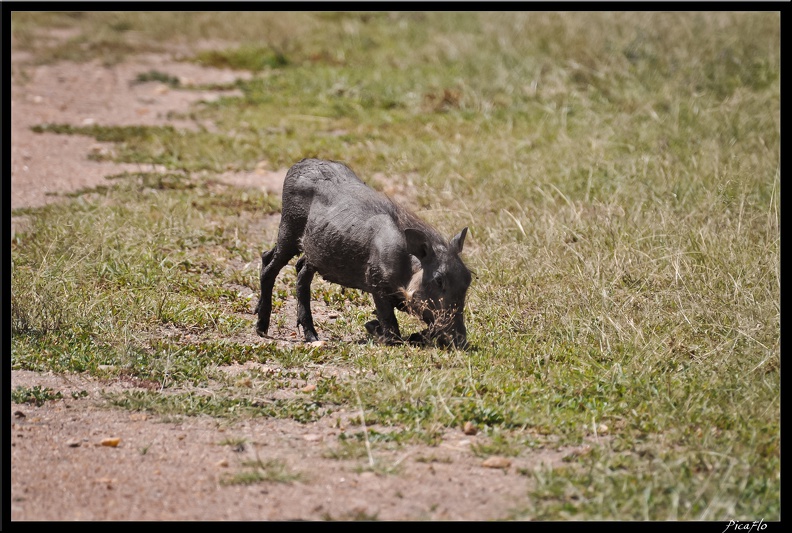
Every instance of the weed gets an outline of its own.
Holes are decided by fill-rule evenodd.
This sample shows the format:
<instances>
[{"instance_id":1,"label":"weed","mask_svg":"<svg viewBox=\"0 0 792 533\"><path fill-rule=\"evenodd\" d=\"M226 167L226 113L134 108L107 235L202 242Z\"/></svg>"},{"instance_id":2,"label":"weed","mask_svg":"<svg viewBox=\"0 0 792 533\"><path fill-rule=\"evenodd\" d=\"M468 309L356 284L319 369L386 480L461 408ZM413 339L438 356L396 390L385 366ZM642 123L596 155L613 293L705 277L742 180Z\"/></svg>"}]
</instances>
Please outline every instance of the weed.
<instances>
[{"instance_id":1,"label":"weed","mask_svg":"<svg viewBox=\"0 0 792 533\"><path fill-rule=\"evenodd\" d=\"M415 461L419 463L430 463L452 464L453 460L449 457L441 456L437 456L432 454L427 456L422 455L415 458Z\"/></svg>"},{"instance_id":2,"label":"weed","mask_svg":"<svg viewBox=\"0 0 792 533\"><path fill-rule=\"evenodd\" d=\"M362 440L348 440L345 438L339 438L339 444L326 450L323 455L326 458L341 460L358 459L366 458L368 454L365 444Z\"/></svg>"},{"instance_id":3,"label":"weed","mask_svg":"<svg viewBox=\"0 0 792 533\"><path fill-rule=\"evenodd\" d=\"M247 442L247 439L240 437L230 437L222 440L218 445L225 446L230 446L233 450L237 452L241 452L245 450Z\"/></svg>"},{"instance_id":4,"label":"weed","mask_svg":"<svg viewBox=\"0 0 792 533\"><path fill-rule=\"evenodd\" d=\"M509 438L501 433L496 433L489 438L489 442L476 442L471 445L471 451L476 455L480 457L486 457L491 455L508 456L518 456L523 449L520 443L511 441Z\"/></svg>"},{"instance_id":5,"label":"weed","mask_svg":"<svg viewBox=\"0 0 792 533\"><path fill-rule=\"evenodd\" d=\"M219 51L211 50L199 52L192 61L203 65L220 68L228 68L240 70L260 71L267 67L276 68L287 66L290 62L283 52L256 46L244 46L231 50Z\"/></svg>"},{"instance_id":6,"label":"weed","mask_svg":"<svg viewBox=\"0 0 792 533\"><path fill-rule=\"evenodd\" d=\"M233 418L262 416L276 418L288 418L304 423L315 421L323 414L319 405L298 399L292 400L263 400L222 396L212 396L193 393L186 393L165 395L148 391L128 391L121 393L108 393L106 397L111 405L134 411L145 411L168 417L208 415L219 418Z\"/></svg>"},{"instance_id":7,"label":"weed","mask_svg":"<svg viewBox=\"0 0 792 533\"><path fill-rule=\"evenodd\" d=\"M282 461L276 460L271 460L263 461L257 458L256 460L245 461L241 464L247 469L232 475L227 475L221 478L220 482L224 485L233 485L237 484L246 485L264 482L290 483L300 479L301 477L299 473L291 472Z\"/></svg>"},{"instance_id":8,"label":"weed","mask_svg":"<svg viewBox=\"0 0 792 533\"><path fill-rule=\"evenodd\" d=\"M181 85L179 78L156 70L149 70L151 71L139 73L136 77L133 83L136 84L154 81L166 84L171 87L176 88Z\"/></svg>"},{"instance_id":9,"label":"weed","mask_svg":"<svg viewBox=\"0 0 792 533\"><path fill-rule=\"evenodd\" d=\"M16 387L11 393L11 400L15 403L27 403L39 406L43 405L45 402L62 399L62 393L47 387L41 387L37 385L31 388L29 387Z\"/></svg>"}]
</instances>

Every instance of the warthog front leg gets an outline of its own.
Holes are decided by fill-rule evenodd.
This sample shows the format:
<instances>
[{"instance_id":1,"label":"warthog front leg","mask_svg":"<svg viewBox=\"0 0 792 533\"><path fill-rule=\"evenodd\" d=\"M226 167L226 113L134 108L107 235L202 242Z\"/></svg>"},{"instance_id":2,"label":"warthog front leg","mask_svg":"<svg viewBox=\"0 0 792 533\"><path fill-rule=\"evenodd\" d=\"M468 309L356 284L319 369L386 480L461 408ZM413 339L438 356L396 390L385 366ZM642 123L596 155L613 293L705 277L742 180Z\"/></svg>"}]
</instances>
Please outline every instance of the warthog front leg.
<instances>
[{"instance_id":1,"label":"warthog front leg","mask_svg":"<svg viewBox=\"0 0 792 533\"><path fill-rule=\"evenodd\" d=\"M312 342L318 340L318 336L315 329L310 308L310 286L316 269L305 261L304 255L298 261L296 265L297 275L296 285L297 295L297 324L302 327L306 342Z\"/></svg>"}]
</instances>

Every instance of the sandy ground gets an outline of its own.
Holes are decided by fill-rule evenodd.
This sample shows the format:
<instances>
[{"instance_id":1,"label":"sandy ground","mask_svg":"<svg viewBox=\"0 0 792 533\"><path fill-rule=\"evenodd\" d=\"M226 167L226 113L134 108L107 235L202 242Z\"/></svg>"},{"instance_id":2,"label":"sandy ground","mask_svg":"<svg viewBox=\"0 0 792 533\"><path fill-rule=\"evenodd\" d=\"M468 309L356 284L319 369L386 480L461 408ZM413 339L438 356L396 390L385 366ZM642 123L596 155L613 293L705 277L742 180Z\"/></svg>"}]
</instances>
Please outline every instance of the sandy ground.
<instances>
[{"instance_id":1,"label":"sandy ground","mask_svg":"<svg viewBox=\"0 0 792 533\"><path fill-rule=\"evenodd\" d=\"M41 406L7 403L6 423L11 425L11 521L51 520L480 520L509 519L514 511L529 508L528 491L531 477L524 474L540 464L557 464L574 449L546 449L488 466L470 448L485 437L448 429L438 447L411 445L392 451L375 448L373 472L368 457L336 458L344 419L358 413L338 413L314 423L301 424L291 420L259 419L231 422L196 416L176 421L108 407L103 400L103 391L143 388L148 384L120 380L102 381L83 375L56 375L17 370L11 374L11 387L48 387L61 392L64 398ZM218 93L177 90L156 82L129 84L140 73L154 69L178 76L186 83L225 83L242 74L202 68L158 55L140 56L109 69L96 63L24 66L25 55L13 54L14 65L24 67L25 75L12 77L11 153L12 207L33 207L64 199L60 194L105 183L104 176L138 167L88 160L89 153L114 149L85 137L32 133L31 126L48 122L78 124L170 124L180 128L198 127L194 122L169 120L168 111L182 112L198 101L216 98ZM246 464L256 459L277 462L294 479L289 482L264 481L247 485L223 483L233 475L250 470ZM260 187L279 193L285 171L261 170L249 173L229 173L223 178L231 184ZM22 217L13 220L12 234L26 222ZM101 445L104 439L121 439L116 447ZM304 383L295 383L291 394L299 394ZM72 399L71 392L86 391L89 395ZM261 342L253 334L250 343Z\"/></svg>"}]
</instances>

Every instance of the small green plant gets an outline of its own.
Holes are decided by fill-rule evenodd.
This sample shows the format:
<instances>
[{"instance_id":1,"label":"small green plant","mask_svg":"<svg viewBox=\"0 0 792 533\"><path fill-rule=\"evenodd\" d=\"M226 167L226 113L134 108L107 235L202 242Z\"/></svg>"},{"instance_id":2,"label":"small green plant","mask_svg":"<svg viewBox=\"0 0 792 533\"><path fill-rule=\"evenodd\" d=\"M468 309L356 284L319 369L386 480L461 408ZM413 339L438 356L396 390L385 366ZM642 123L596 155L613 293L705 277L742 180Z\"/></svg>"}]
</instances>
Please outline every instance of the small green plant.
<instances>
[{"instance_id":1,"label":"small green plant","mask_svg":"<svg viewBox=\"0 0 792 533\"><path fill-rule=\"evenodd\" d=\"M15 403L29 403L37 406L41 406L48 401L58 400L63 398L62 393L47 387L42 387L37 385L32 387L16 387L11 394L11 400Z\"/></svg>"},{"instance_id":2,"label":"small green plant","mask_svg":"<svg viewBox=\"0 0 792 533\"><path fill-rule=\"evenodd\" d=\"M357 464L352 470L357 473L367 472L371 472L380 476L398 475L404 472L400 461L392 462L388 462L380 460L376 460L373 465L368 462L361 464Z\"/></svg>"},{"instance_id":3,"label":"small green plant","mask_svg":"<svg viewBox=\"0 0 792 533\"><path fill-rule=\"evenodd\" d=\"M288 65L289 61L284 53L268 47L248 46L243 46L228 50L210 50L199 52L192 61L208 66L241 70L249 70L255 72L261 71L265 68L280 68Z\"/></svg>"},{"instance_id":4,"label":"small green plant","mask_svg":"<svg viewBox=\"0 0 792 533\"><path fill-rule=\"evenodd\" d=\"M225 446L230 446L234 451L241 452L245 450L247 442L248 442L246 438L242 437L229 437L222 440L218 445Z\"/></svg>"},{"instance_id":5,"label":"small green plant","mask_svg":"<svg viewBox=\"0 0 792 533\"><path fill-rule=\"evenodd\" d=\"M247 469L240 472L222 477L220 481L222 485L246 485L264 482L291 483L298 480L302 477L300 473L291 471L281 460L270 460L264 461L258 459L243 462L242 465Z\"/></svg>"},{"instance_id":6,"label":"small green plant","mask_svg":"<svg viewBox=\"0 0 792 533\"><path fill-rule=\"evenodd\" d=\"M174 88L180 87L181 83L179 78L156 70L151 70L147 72L139 73L132 84L139 84L154 81L162 83Z\"/></svg>"},{"instance_id":7,"label":"small green plant","mask_svg":"<svg viewBox=\"0 0 792 533\"><path fill-rule=\"evenodd\" d=\"M512 440L501 432L497 432L489 438L488 442L476 442L471 445L471 450L476 456L483 457L487 457L492 455L507 456L518 456L522 450L522 446L517 442Z\"/></svg>"},{"instance_id":8,"label":"small green plant","mask_svg":"<svg viewBox=\"0 0 792 533\"><path fill-rule=\"evenodd\" d=\"M332 459L343 460L364 458L368 456L366 445L362 440L353 440L339 439L338 445L327 449L323 454L324 457Z\"/></svg>"},{"instance_id":9,"label":"small green plant","mask_svg":"<svg viewBox=\"0 0 792 533\"><path fill-rule=\"evenodd\" d=\"M453 463L453 459L449 457L445 456L438 456L434 454L428 455L422 455L415 458L415 461L421 463L436 463L449 464Z\"/></svg>"}]
</instances>

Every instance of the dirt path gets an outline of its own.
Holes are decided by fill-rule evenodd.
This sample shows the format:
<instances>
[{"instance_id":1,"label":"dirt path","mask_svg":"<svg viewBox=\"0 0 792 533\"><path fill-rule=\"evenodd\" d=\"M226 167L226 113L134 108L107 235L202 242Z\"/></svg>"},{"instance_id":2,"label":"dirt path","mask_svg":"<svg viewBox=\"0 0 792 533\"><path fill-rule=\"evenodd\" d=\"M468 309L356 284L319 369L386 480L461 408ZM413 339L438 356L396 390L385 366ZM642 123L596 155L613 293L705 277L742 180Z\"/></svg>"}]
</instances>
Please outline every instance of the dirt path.
<instances>
[{"instance_id":1,"label":"dirt path","mask_svg":"<svg viewBox=\"0 0 792 533\"><path fill-rule=\"evenodd\" d=\"M565 451L544 451L532 457L515 457L506 468L487 468L469 447L484 437L448 429L440 446L404 446L397 451L377 450L373 460L396 473L383 475L366 469L370 458L338 458L338 421L357 413L338 413L314 423L302 424L290 420L258 419L230 423L206 417L191 417L176 422L104 406L101 392L133 388L139 384L121 381L100 381L85 375L62 376L15 370L11 376L11 387L48 387L61 392L64 398L41 406L9 404L6 414L11 425L11 520L290 520L294 519L485 520L509 518L513 509L526 509L529 477L520 472L541 462L559 463ZM233 74L173 61L167 57L150 55L108 69L95 63L25 66L25 80L16 75L12 81L12 124L11 131L12 207L37 206L61 199L57 194L105 183L104 177L134 167L88 160L90 152L114 149L85 137L32 133L29 126L46 122L81 124L172 124L177 127L196 127L194 123L168 120L168 111L185 111L191 103L216 97L216 93L176 90L155 82L131 85L137 74L155 69L195 83L231 81ZM291 482L266 481L247 485L222 483L230 476L244 471L253 459L281 466ZM224 176L231 183L279 191L284 172L262 171ZM100 444L106 438L120 438L116 448ZM71 392L86 391L89 395L72 399ZM12 232L26 221L14 219ZM13 62L25 61L24 55L14 54ZM295 393L304 383L294 383Z\"/></svg>"}]
</instances>

